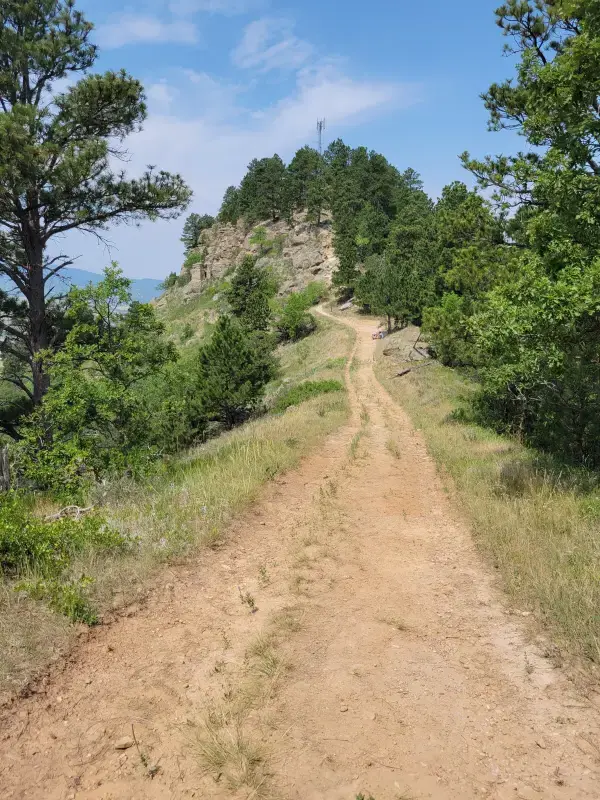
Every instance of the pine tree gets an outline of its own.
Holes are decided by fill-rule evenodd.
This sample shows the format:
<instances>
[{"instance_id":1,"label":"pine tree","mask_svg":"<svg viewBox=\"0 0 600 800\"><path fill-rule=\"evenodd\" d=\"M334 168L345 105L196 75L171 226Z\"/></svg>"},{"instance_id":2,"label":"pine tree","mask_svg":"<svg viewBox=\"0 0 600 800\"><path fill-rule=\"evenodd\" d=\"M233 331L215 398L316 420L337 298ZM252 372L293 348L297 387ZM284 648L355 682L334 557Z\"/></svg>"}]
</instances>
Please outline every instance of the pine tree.
<instances>
[{"instance_id":1,"label":"pine tree","mask_svg":"<svg viewBox=\"0 0 600 800\"><path fill-rule=\"evenodd\" d=\"M139 129L147 114L142 85L123 71L84 75L78 82L53 95L57 82L87 72L96 61L96 48L90 41L92 26L70 0L0 0L0 225L0 270L22 294L27 304L27 323L25 329L12 327L9 316L1 316L2 352L25 353L25 391L35 405L40 403L50 384L41 354L53 345L47 298L47 282L73 261L49 246L57 238L74 229L97 234L113 222L176 217L186 206L191 194L181 177L150 169L138 179L128 179L123 172L112 172L111 162L125 136Z\"/></svg>"},{"instance_id":2,"label":"pine tree","mask_svg":"<svg viewBox=\"0 0 600 800\"><path fill-rule=\"evenodd\" d=\"M398 213L391 226L386 249L386 259L402 287L403 295L403 306L400 322L420 322L423 309L432 302L434 296L436 265L436 234L432 200L418 187L419 181L415 172L406 174L407 182L400 190Z\"/></svg>"},{"instance_id":3,"label":"pine tree","mask_svg":"<svg viewBox=\"0 0 600 800\"><path fill-rule=\"evenodd\" d=\"M242 262L237 268L231 282L231 286L226 295L233 315L247 331L267 331L270 325L271 319L270 300L276 292L276 285L272 277L267 271L256 266L256 258L251 255L246 255Z\"/></svg>"},{"instance_id":4,"label":"pine tree","mask_svg":"<svg viewBox=\"0 0 600 800\"><path fill-rule=\"evenodd\" d=\"M249 336L247 330L230 316L224 315L218 321L209 343L200 352L198 371L198 398L203 411L210 420L217 421L228 429L245 420L263 396L267 383L275 376L276 368L272 354L257 337Z\"/></svg>"},{"instance_id":5,"label":"pine tree","mask_svg":"<svg viewBox=\"0 0 600 800\"><path fill-rule=\"evenodd\" d=\"M240 217L241 213L240 204L240 190L234 186L229 186L226 191L218 215L218 222L230 223L235 225Z\"/></svg>"},{"instance_id":6,"label":"pine tree","mask_svg":"<svg viewBox=\"0 0 600 800\"><path fill-rule=\"evenodd\" d=\"M286 194L288 210L291 216L295 211L307 211L307 216L310 221L316 224L320 223L322 212L325 205L325 163L323 158L317 150L307 146L298 150L287 168L286 187Z\"/></svg>"},{"instance_id":7,"label":"pine tree","mask_svg":"<svg viewBox=\"0 0 600 800\"><path fill-rule=\"evenodd\" d=\"M358 214L356 242L357 248L357 257L360 262L364 262L369 256L383 253L385 249L387 236L389 231L390 221L384 212L376 208L370 201L362 209Z\"/></svg>"},{"instance_id":8,"label":"pine tree","mask_svg":"<svg viewBox=\"0 0 600 800\"><path fill-rule=\"evenodd\" d=\"M252 223L269 219L275 221L286 213L286 194L285 190L286 170L284 163L278 155L274 155L272 158L254 159L250 164L240 186L240 211L248 223Z\"/></svg>"},{"instance_id":9,"label":"pine tree","mask_svg":"<svg viewBox=\"0 0 600 800\"><path fill-rule=\"evenodd\" d=\"M214 217L206 214L204 215L193 213L187 217L183 230L181 240L184 245L186 255L191 250L197 247L200 243L200 235L202 231L211 227L215 221Z\"/></svg>"}]
</instances>

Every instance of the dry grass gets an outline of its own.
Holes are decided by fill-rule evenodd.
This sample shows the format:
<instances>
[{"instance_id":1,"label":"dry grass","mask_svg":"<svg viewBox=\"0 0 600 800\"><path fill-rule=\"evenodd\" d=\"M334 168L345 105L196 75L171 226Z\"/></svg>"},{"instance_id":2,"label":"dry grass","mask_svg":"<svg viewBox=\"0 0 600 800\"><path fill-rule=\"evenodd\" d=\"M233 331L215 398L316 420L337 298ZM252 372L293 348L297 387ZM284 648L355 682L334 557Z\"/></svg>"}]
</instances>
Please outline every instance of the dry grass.
<instances>
[{"instance_id":1,"label":"dry grass","mask_svg":"<svg viewBox=\"0 0 600 800\"><path fill-rule=\"evenodd\" d=\"M249 737L244 729L244 717L236 713L231 713L225 706L209 711L200 725L195 728L193 739L193 746L196 751L201 765L205 771L209 772L219 781L224 780L230 790L234 792L244 788L251 790L253 796L261 797L265 795L268 778L265 765L265 756L262 748Z\"/></svg>"},{"instance_id":2,"label":"dry grass","mask_svg":"<svg viewBox=\"0 0 600 800\"><path fill-rule=\"evenodd\" d=\"M393 457L399 460L401 457L401 453L400 448L398 444L394 439L391 438L386 441L386 448L390 453Z\"/></svg>"},{"instance_id":3,"label":"dry grass","mask_svg":"<svg viewBox=\"0 0 600 800\"><path fill-rule=\"evenodd\" d=\"M275 396L281 389L310 380L336 379L343 381L346 364L356 337L353 330L344 325L338 325L327 318L317 317L318 331L306 339L280 348L279 353L282 370L282 378L271 386L270 395Z\"/></svg>"},{"instance_id":4,"label":"dry grass","mask_svg":"<svg viewBox=\"0 0 600 800\"><path fill-rule=\"evenodd\" d=\"M457 421L454 413L474 390L473 385L454 371L437 366L417 371L400 379L392 379L399 368L399 363L383 358L377 365L377 374L393 396L410 414L416 426L422 430L431 453L452 478L461 500L473 523L477 542L503 577L506 587L519 607L533 611L545 622L562 647L600 662L600 539L598 532L600 517L600 490L597 476L558 468L514 440L499 436L486 428Z\"/></svg>"},{"instance_id":5,"label":"dry grass","mask_svg":"<svg viewBox=\"0 0 600 800\"><path fill-rule=\"evenodd\" d=\"M363 436L364 436L364 430L361 429L354 435L351 441L349 450L351 459L354 460L358 457L358 449Z\"/></svg>"},{"instance_id":6,"label":"dry grass","mask_svg":"<svg viewBox=\"0 0 600 800\"><path fill-rule=\"evenodd\" d=\"M188 346L201 340L219 312L224 308L223 292L227 289L229 284L227 280L223 279L209 284L202 294L191 297L184 294L181 289L176 289L170 293L168 305L160 306L156 309L158 318L165 324L167 334L176 344ZM194 335L182 343L182 335L186 328L194 331Z\"/></svg>"},{"instance_id":7,"label":"dry grass","mask_svg":"<svg viewBox=\"0 0 600 800\"><path fill-rule=\"evenodd\" d=\"M302 609L297 607L286 607L277 613L271 620L271 627L275 634L285 636L290 634L299 632L302 628L303 618L304 613Z\"/></svg>"},{"instance_id":8,"label":"dry grass","mask_svg":"<svg viewBox=\"0 0 600 800\"><path fill-rule=\"evenodd\" d=\"M230 790L234 792L240 789L251 792L246 796L268 797L274 794L269 771L267 755L262 745L258 743L263 725L268 725L270 703L277 693L281 679L289 668L281 654L281 646L288 638L301 629L301 610L287 606L272 617L267 628L252 641L246 651L243 664L235 677L234 687L229 690L225 701L217 705L210 706L199 724L192 724L192 745L203 769L219 781L224 780Z\"/></svg>"},{"instance_id":9,"label":"dry grass","mask_svg":"<svg viewBox=\"0 0 600 800\"><path fill-rule=\"evenodd\" d=\"M55 614L42 604L34 602L21 594L17 595L9 584L0 585L0 700L3 692L19 691L31 677L64 652L75 637L76 633L74 628L65 617Z\"/></svg>"},{"instance_id":10,"label":"dry grass","mask_svg":"<svg viewBox=\"0 0 600 800\"><path fill-rule=\"evenodd\" d=\"M279 653L276 650L274 637L263 633L257 637L248 649L247 654L252 672L260 676L276 681L287 668Z\"/></svg>"}]
</instances>

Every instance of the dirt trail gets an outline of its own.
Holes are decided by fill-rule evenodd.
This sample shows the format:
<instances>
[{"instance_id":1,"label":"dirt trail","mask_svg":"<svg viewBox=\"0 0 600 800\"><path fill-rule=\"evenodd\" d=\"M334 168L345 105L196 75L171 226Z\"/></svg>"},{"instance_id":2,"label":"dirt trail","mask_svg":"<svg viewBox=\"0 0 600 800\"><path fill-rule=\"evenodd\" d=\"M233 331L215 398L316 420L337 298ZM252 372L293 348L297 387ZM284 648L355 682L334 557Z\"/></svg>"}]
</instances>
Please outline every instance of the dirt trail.
<instances>
[{"instance_id":1,"label":"dirt trail","mask_svg":"<svg viewBox=\"0 0 600 800\"><path fill-rule=\"evenodd\" d=\"M172 569L143 610L95 633L79 647L72 665L5 715L0 732L0 798L123 800L190 797L354 800L359 791L381 800L396 798L570 800L599 797L600 732L598 710L576 693L566 678L524 634L526 621L508 614L489 574L473 548L469 532L452 507L419 435L373 377L371 322L351 320L358 333L355 367L348 370L353 421L297 469L270 485L254 508L236 522L223 548L201 554L196 564ZM131 735L133 725L140 749L115 750L117 739Z\"/></svg>"}]
</instances>

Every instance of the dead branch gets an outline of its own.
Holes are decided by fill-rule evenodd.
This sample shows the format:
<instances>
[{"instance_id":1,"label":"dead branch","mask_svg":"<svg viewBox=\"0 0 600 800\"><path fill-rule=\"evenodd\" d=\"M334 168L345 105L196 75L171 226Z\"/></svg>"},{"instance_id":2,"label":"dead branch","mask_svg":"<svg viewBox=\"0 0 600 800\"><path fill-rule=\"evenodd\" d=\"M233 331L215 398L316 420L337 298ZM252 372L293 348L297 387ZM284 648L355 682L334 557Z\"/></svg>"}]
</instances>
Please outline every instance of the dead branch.
<instances>
[{"instance_id":1,"label":"dead branch","mask_svg":"<svg viewBox=\"0 0 600 800\"><path fill-rule=\"evenodd\" d=\"M62 509L58 512L45 517L46 522L58 521L58 520L66 518L79 519L84 515L93 511L96 506L91 506L84 508L73 505Z\"/></svg>"},{"instance_id":2,"label":"dead branch","mask_svg":"<svg viewBox=\"0 0 600 800\"><path fill-rule=\"evenodd\" d=\"M423 368L437 363L435 360L430 360L416 367L407 368L396 374L394 378L402 377L414 371L417 371Z\"/></svg>"}]
</instances>

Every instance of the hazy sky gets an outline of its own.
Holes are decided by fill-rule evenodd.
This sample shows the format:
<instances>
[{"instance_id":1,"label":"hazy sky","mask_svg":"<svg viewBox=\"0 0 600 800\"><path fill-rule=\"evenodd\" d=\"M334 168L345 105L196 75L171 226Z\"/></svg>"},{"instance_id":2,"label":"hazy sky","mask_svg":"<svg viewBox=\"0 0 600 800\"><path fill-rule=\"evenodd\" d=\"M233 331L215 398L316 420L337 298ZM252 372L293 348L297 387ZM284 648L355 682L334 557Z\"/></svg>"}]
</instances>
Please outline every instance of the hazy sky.
<instances>
[{"instance_id":1,"label":"hazy sky","mask_svg":"<svg viewBox=\"0 0 600 800\"><path fill-rule=\"evenodd\" d=\"M101 48L97 70L125 68L145 83L150 114L143 131L128 140L131 174L139 173L147 164L182 173L195 192L190 210L215 214L227 185L238 184L250 159L279 153L286 161L302 144L315 144L317 118L327 119L326 141L342 136L350 145L362 144L379 151L402 170L410 165L422 174L428 192L435 197L448 181L468 178L457 158L466 149L479 156L492 152L513 152L520 143L514 135L487 133L487 115L479 96L492 82L510 76L514 67L502 53L503 39L492 14L499 0L422 0L371 0L368 4L355 0L156 0L79 0L78 4L96 26L94 37ZM99 272L110 259L116 259L131 277L161 277L181 267L181 220L168 223L148 223L139 228L122 226L110 230L111 252L78 234L61 243L64 250L81 254L77 267Z\"/></svg>"}]
</instances>

